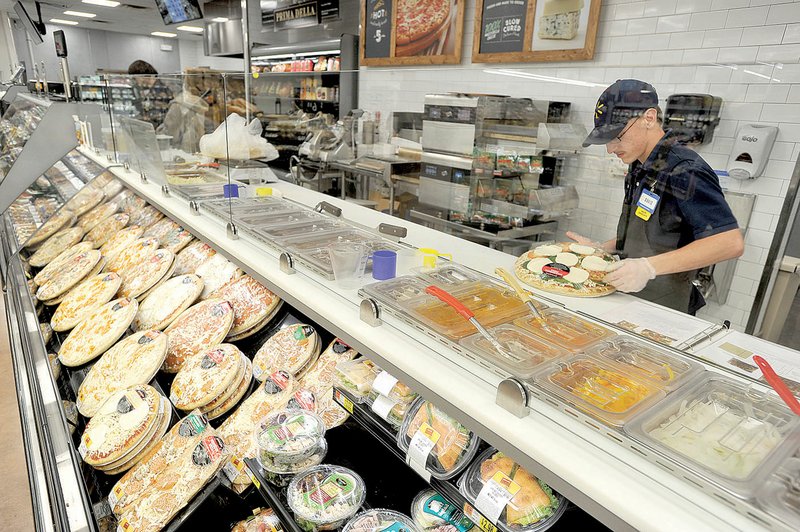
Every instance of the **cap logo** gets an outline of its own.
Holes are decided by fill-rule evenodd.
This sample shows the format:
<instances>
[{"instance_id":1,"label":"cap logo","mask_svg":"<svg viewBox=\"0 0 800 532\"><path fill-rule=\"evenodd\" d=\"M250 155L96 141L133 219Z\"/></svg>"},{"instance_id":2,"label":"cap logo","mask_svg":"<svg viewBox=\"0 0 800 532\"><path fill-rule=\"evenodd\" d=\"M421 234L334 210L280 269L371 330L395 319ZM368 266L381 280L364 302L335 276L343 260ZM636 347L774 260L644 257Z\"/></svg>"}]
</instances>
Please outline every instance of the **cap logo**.
<instances>
[{"instance_id":1,"label":"cap logo","mask_svg":"<svg viewBox=\"0 0 800 532\"><path fill-rule=\"evenodd\" d=\"M600 118L600 116L604 114L605 107L606 107L604 103L602 102L598 102L596 106L594 118L596 120Z\"/></svg>"}]
</instances>

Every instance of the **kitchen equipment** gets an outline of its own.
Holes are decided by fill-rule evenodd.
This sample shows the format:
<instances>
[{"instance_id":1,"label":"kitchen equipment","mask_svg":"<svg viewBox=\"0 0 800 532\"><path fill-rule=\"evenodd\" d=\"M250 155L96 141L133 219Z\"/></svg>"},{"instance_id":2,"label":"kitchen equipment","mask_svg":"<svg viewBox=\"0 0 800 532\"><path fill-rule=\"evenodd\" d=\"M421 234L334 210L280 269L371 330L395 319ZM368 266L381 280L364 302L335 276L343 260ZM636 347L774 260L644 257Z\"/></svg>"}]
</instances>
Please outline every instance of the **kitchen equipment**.
<instances>
[{"instance_id":1,"label":"kitchen equipment","mask_svg":"<svg viewBox=\"0 0 800 532\"><path fill-rule=\"evenodd\" d=\"M336 282L341 287L347 289L352 289L356 288L361 284L368 256L368 251L366 246L362 244L352 243L334 243L329 246L328 251L329 251L331 264Z\"/></svg>"},{"instance_id":2,"label":"kitchen equipment","mask_svg":"<svg viewBox=\"0 0 800 532\"><path fill-rule=\"evenodd\" d=\"M372 275L375 280L385 280L394 278L396 274L397 252L390 250L378 250L373 253L373 268Z\"/></svg>"},{"instance_id":3,"label":"kitchen equipment","mask_svg":"<svg viewBox=\"0 0 800 532\"><path fill-rule=\"evenodd\" d=\"M728 163L728 172L731 177L744 180L757 178L761 175L768 160L778 132L778 127L752 124L748 124L741 127L738 131Z\"/></svg>"},{"instance_id":4,"label":"kitchen equipment","mask_svg":"<svg viewBox=\"0 0 800 532\"><path fill-rule=\"evenodd\" d=\"M528 292L524 290L514 277L509 272L502 268L496 268L495 271L517 294L523 302L527 305L534 317L536 317L543 329L549 332L552 332L546 323L543 316L533 302L532 298Z\"/></svg>"},{"instance_id":5,"label":"kitchen equipment","mask_svg":"<svg viewBox=\"0 0 800 532\"><path fill-rule=\"evenodd\" d=\"M777 374L768 362L762 356L754 355L753 359L761 370L766 380L784 402L795 414L800 415L800 404L783 381Z\"/></svg>"},{"instance_id":6,"label":"kitchen equipment","mask_svg":"<svg viewBox=\"0 0 800 532\"><path fill-rule=\"evenodd\" d=\"M706 144L710 143L713 137L714 128L719 124L719 119L722 98L708 94L676 94L668 96L664 115L664 129L671 129L673 134L678 138L680 142L693 145Z\"/></svg>"}]
</instances>

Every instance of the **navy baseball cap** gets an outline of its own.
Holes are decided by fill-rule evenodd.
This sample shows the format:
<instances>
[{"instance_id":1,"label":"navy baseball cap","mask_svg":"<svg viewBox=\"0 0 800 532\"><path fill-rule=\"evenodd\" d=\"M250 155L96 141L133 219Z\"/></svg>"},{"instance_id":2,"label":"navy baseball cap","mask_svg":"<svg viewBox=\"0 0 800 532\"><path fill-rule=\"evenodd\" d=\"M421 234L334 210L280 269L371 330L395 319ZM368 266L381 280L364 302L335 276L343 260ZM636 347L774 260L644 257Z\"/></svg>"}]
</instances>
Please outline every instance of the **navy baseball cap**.
<instances>
[{"instance_id":1,"label":"navy baseball cap","mask_svg":"<svg viewBox=\"0 0 800 532\"><path fill-rule=\"evenodd\" d=\"M596 104L594 116L594 127L583 143L584 148L594 144L605 144L613 140L622 132L630 118L640 115L648 109L658 107L658 96L653 86L643 81L632 79L618 80L604 91L599 98Z\"/></svg>"}]
</instances>

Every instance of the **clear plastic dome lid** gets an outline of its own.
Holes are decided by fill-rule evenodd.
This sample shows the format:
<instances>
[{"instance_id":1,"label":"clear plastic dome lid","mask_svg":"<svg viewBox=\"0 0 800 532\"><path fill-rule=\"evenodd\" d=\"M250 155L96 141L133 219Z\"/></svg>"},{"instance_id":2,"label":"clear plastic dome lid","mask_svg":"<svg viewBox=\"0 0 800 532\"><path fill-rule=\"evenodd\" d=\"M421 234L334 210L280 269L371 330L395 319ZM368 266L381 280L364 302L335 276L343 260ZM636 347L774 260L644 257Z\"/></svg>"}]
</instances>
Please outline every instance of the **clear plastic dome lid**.
<instances>
[{"instance_id":1,"label":"clear plastic dome lid","mask_svg":"<svg viewBox=\"0 0 800 532\"><path fill-rule=\"evenodd\" d=\"M365 500L365 484L359 475L353 471L343 467L331 465L320 465L306 470L298 474L290 483L287 492L288 503L295 516L315 524L323 525L350 518L358 512Z\"/></svg>"},{"instance_id":2,"label":"clear plastic dome lid","mask_svg":"<svg viewBox=\"0 0 800 532\"><path fill-rule=\"evenodd\" d=\"M262 419L257 425L254 431L257 446L261 452L271 455L292 455L303 454L320 446L320 441L324 439L325 431L325 424L321 417L312 412L306 410L290 408L274 412Z\"/></svg>"},{"instance_id":3,"label":"clear plastic dome lid","mask_svg":"<svg viewBox=\"0 0 800 532\"><path fill-rule=\"evenodd\" d=\"M361 513L350 520L344 527L343 532L421 532L412 519L408 516L392 510L386 509L372 509Z\"/></svg>"}]
</instances>

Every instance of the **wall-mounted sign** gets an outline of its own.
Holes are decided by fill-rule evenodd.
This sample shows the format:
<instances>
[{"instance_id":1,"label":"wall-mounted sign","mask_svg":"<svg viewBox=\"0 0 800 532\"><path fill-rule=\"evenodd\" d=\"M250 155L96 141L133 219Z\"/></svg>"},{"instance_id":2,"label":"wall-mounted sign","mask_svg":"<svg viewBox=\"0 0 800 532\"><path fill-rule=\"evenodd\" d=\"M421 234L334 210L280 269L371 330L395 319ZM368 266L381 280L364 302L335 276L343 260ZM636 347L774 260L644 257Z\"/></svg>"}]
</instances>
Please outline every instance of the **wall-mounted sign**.
<instances>
[{"instance_id":1,"label":"wall-mounted sign","mask_svg":"<svg viewBox=\"0 0 800 532\"><path fill-rule=\"evenodd\" d=\"M276 12L288 10L305 4L310 2L292 0L279 2L275 0L260 0L262 25L268 27L272 26L276 29L283 29L289 27L301 27L299 26L278 26L276 23ZM339 0L317 0L319 15L322 22L338 20L340 12L339 7ZM313 24L309 23L304 26L316 25L318 21Z\"/></svg>"},{"instance_id":2,"label":"wall-mounted sign","mask_svg":"<svg viewBox=\"0 0 800 532\"><path fill-rule=\"evenodd\" d=\"M274 13L274 22L275 30L306 27L321 24L321 14L318 0L310 0L305 2L288 7L276 9Z\"/></svg>"},{"instance_id":3,"label":"wall-mounted sign","mask_svg":"<svg viewBox=\"0 0 800 532\"><path fill-rule=\"evenodd\" d=\"M366 0L366 12L364 46L365 47L364 54L366 58L389 58L391 55L392 19L392 0Z\"/></svg>"},{"instance_id":4,"label":"wall-mounted sign","mask_svg":"<svg viewBox=\"0 0 800 532\"><path fill-rule=\"evenodd\" d=\"M525 34L528 5L528 0L484 0L480 39L480 53L503 53L522 52L525 47Z\"/></svg>"}]
</instances>

